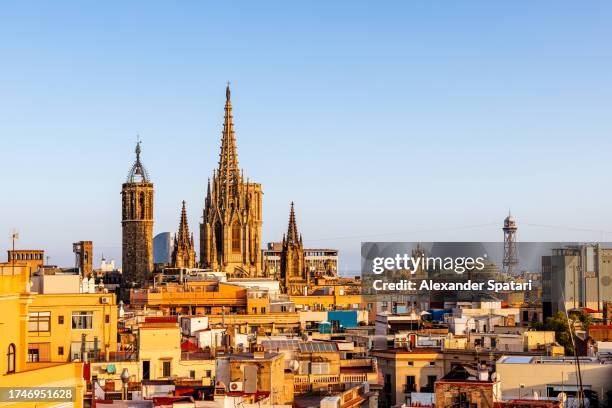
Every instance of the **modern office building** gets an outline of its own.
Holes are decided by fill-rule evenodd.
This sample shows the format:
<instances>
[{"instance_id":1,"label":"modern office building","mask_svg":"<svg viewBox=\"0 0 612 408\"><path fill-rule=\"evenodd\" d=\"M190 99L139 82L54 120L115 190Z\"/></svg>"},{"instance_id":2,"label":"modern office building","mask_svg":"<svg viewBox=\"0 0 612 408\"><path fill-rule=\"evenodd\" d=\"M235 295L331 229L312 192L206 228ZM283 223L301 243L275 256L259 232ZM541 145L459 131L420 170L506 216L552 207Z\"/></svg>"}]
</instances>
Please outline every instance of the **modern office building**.
<instances>
[{"instance_id":1,"label":"modern office building","mask_svg":"<svg viewBox=\"0 0 612 408\"><path fill-rule=\"evenodd\" d=\"M153 261L155 265L162 265L167 266L171 263L172 255L174 248L174 233L168 232L164 232L156 235L153 240Z\"/></svg>"},{"instance_id":2,"label":"modern office building","mask_svg":"<svg viewBox=\"0 0 612 408\"><path fill-rule=\"evenodd\" d=\"M543 307L544 317L552 316L559 311L578 309L584 309L588 311L602 311L604 307L604 300L612 299L612 248L605 248L598 244L585 244L553 249L551 255L542 257L542 273Z\"/></svg>"}]
</instances>

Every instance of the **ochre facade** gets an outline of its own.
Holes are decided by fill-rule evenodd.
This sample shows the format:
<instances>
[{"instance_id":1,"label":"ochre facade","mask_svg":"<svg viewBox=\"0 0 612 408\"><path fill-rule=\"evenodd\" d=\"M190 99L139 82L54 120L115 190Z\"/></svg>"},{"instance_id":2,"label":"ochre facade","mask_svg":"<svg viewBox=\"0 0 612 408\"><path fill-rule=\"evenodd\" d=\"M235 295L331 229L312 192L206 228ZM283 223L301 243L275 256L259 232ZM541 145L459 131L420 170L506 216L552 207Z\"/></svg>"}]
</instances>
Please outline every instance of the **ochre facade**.
<instances>
[{"instance_id":1,"label":"ochre facade","mask_svg":"<svg viewBox=\"0 0 612 408\"><path fill-rule=\"evenodd\" d=\"M255 277L261 275L261 264L262 191L261 184L245 181L243 174L239 171L233 122L229 85L226 92L225 114L218 170L209 181L203 214L203 221L200 226L200 262L202 267L225 272L231 277Z\"/></svg>"}]
</instances>

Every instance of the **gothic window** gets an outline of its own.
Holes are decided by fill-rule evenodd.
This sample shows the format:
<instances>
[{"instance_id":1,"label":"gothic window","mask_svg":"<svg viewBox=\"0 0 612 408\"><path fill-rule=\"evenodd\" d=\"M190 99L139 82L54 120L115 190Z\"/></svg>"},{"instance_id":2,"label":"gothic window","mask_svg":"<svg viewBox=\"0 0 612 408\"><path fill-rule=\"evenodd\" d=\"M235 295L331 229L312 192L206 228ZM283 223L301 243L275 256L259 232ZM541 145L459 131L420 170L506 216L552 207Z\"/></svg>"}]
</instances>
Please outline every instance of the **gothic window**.
<instances>
[{"instance_id":1,"label":"gothic window","mask_svg":"<svg viewBox=\"0 0 612 408\"><path fill-rule=\"evenodd\" d=\"M15 372L15 367L16 351L15 346L12 342L8 347L7 360L7 373L11 373Z\"/></svg>"},{"instance_id":2,"label":"gothic window","mask_svg":"<svg viewBox=\"0 0 612 408\"><path fill-rule=\"evenodd\" d=\"M148 213L147 218L150 219L154 218L153 217L152 210L153 212L153 194L151 193L149 193L148 198L148 207L147 205Z\"/></svg>"},{"instance_id":3,"label":"gothic window","mask_svg":"<svg viewBox=\"0 0 612 408\"><path fill-rule=\"evenodd\" d=\"M122 199L123 197L122 204L123 202L122 209L122 218L125 219L126 219L126 213L127 201L126 196L124 193Z\"/></svg>"},{"instance_id":4,"label":"gothic window","mask_svg":"<svg viewBox=\"0 0 612 408\"><path fill-rule=\"evenodd\" d=\"M130 219L135 219L135 197L134 192L130 192Z\"/></svg>"},{"instance_id":5,"label":"gothic window","mask_svg":"<svg viewBox=\"0 0 612 408\"><path fill-rule=\"evenodd\" d=\"M218 257L219 261L221 256L222 258L223 250L223 240L222 227L221 225L218 221L215 226L215 244Z\"/></svg>"},{"instance_id":6,"label":"gothic window","mask_svg":"<svg viewBox=\"0 0 612 408\"><path fill-rule=\"evenodd\" d=\"M240 251L241 245L240 246L241 235L240 226L238 222L239 221L235 221L232 226L232 252L237 253L241 252Z\"/></svg>"},{"instance_id":7,"label":"gothic window","mask_svg":"<svg viewBox=\"0 0 612 408\"><path fill-rule=\"evenodd\" d=\"M141 219L145 219L145 195L144 193L140 193L139 208L140 213L140 217Z\"/></svg>"}]
</instances>

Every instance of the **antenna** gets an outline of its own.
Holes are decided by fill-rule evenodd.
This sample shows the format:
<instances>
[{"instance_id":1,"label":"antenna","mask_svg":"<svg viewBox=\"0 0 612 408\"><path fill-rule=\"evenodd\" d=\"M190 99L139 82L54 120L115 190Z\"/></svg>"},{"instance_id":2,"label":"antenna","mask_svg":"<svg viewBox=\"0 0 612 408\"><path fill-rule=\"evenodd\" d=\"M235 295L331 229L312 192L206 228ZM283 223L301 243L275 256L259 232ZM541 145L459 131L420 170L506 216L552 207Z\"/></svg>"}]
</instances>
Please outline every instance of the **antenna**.
<instances>
[{"instance_id":1,"label":"antenna","mask_svg":"<svg viewBox=\"0 0 612 408\"><path fill-rule=\"evenodd\" d=\"M504 255L502 264L503 268L503 273L508 276L513 274L518 265L518 255L516 238L517 228L516 220L509 211L508 215L504 220L503 228L504 238Z\"/></svg>"},{"instance_id":2,"label":"antenna","mask_svg":"<svg viewBox=\"0 0 612 408\"><path fill-rule=\"evenodd\" d=\"M15 242L20 239L19 238L19 232L16 228L12 228L10 232L10 238L12 242L12 271L13 276L15 273L15 261L16 257L15 250Z\"/></svg>"}]
</instances>

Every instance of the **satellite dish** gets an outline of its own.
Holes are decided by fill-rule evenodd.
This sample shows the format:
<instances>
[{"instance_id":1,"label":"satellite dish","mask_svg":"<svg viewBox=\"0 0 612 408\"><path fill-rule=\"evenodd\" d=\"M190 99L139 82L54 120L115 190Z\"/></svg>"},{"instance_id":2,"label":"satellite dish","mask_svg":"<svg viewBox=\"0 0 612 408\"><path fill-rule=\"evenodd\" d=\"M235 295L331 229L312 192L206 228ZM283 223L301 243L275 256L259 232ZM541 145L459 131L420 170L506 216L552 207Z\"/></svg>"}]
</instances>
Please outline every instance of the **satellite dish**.
<instances>
[{"instance_id":1,"label":"satellite dish","mask_svg":"<svg viewBox=\"0 0 612 408\"><path fill-rule=\"evenodd\" d=\"M567 399L567 394L564 392L560 392L557 397L559 401L560 401L564 404Z\"/></svg>"}]
</instances>

